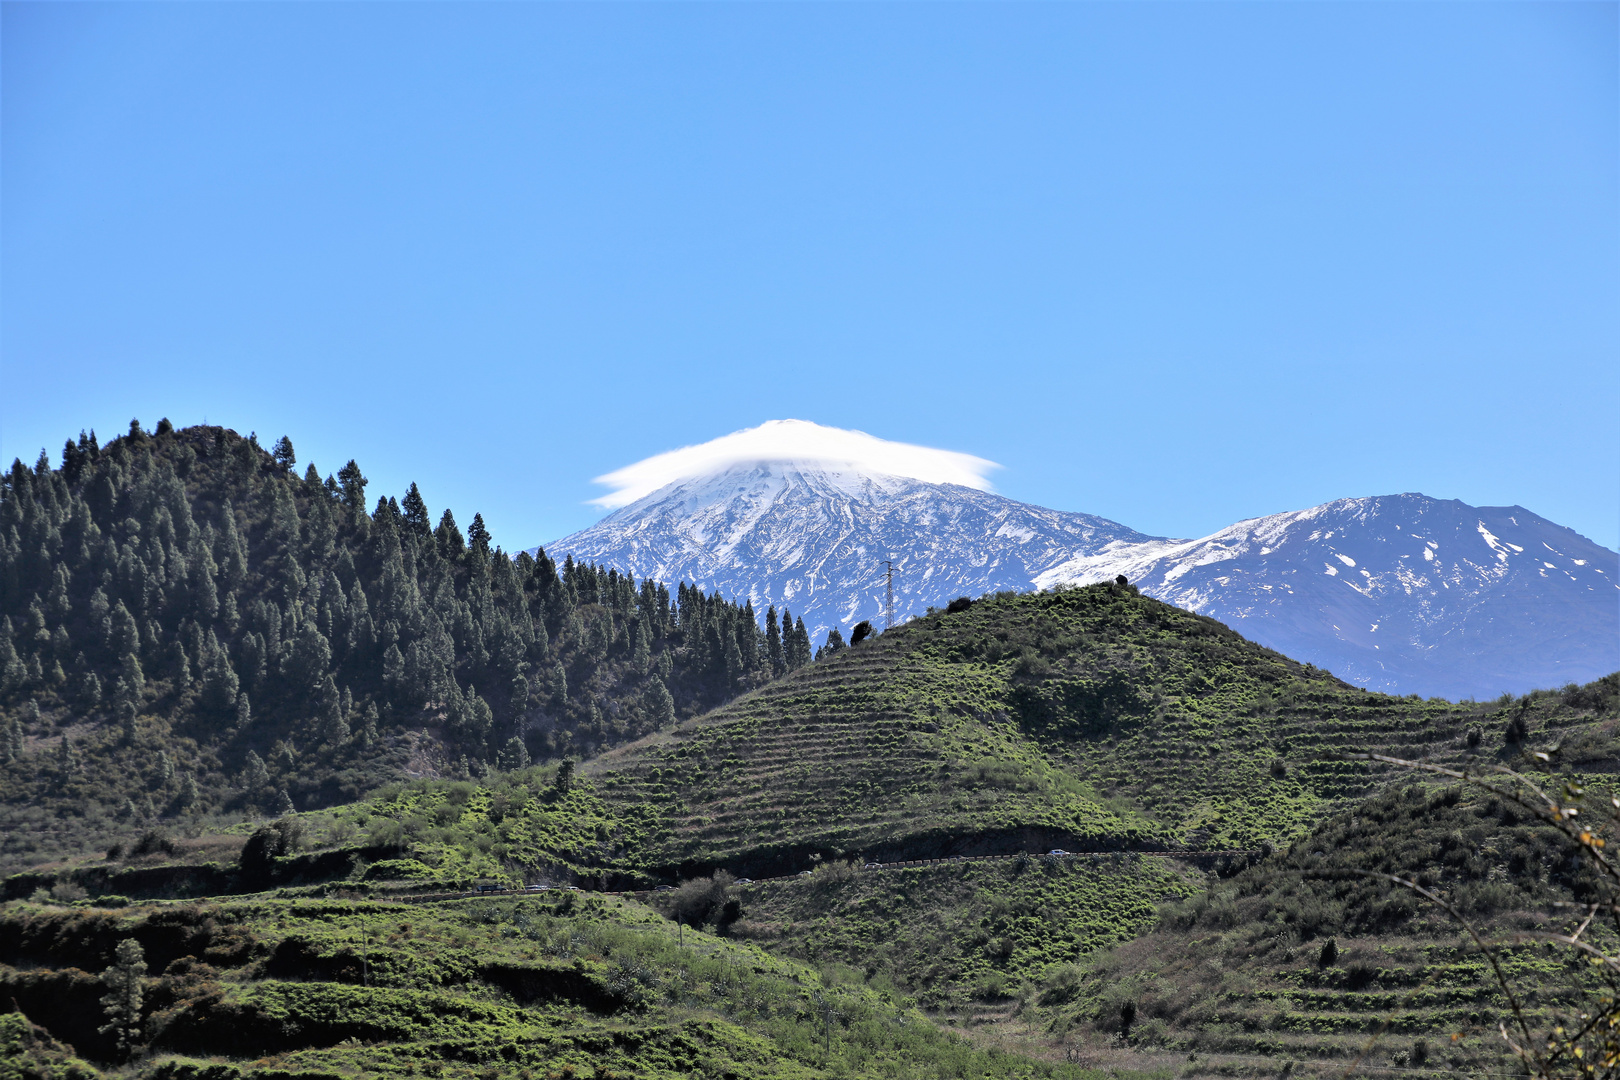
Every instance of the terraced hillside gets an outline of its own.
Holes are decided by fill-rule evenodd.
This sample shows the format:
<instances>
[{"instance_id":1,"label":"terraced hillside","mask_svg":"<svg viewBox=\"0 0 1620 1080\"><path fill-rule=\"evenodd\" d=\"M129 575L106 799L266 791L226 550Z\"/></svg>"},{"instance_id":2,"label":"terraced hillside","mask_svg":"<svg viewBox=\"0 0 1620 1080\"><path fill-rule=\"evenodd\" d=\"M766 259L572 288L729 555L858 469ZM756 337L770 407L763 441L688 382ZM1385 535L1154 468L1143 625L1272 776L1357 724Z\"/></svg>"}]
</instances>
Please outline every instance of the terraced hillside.
<instances>
[{"instance_id":1,"label":"terraced hillside","mask_svg":"<svg viewBox=\"0 0 1620 1080\"><path fill-rule=\"evenodd\" d=\"M0 1075L95 1080L102 1073L153 1080L329 1080L334 1077L530 1078L885 1077L920 1075L1079 1080L1103 1075L1073 1066L985 1052L935 1027L892 993L823 979L814 969L703 932L678 933L669 921L637 903L561 892L545 896L418 905L260 899L227 904L144 905L111 910L15 902L0 910L0 993L24 1014L0 1017Z\"/></svg>"},{"instance_id":2,"label":"terraced hillside","mask_svg":"<svg viewBox=\"0 0 1620 1080\"><path fill-rule=\"evenodd\" d=\"M1521 807L1476 786L1422 783L1423 773L1401 772L1397 782L1350 803L1287 847L1261 857L1200 859L1202 874L1183 862L1126 854L955 863L861 874L839 866L749 888L733 933L754 937L773 951L823 962L835 959L916 994L942 1017L1013 1045L1039 1044L1108 1067L1154 1067L1173 1054L1182 1076L1354 1075L1495 1075L1510 1058L1496 1025L1515 1020L1485 957L1445 910L1374 874L1401 874L1440 894L1491 943L1533 1030L1543 1033L1603 995L1587 960L1548 948L1538 931L1568 932L1606 894L1601 877L1553 827ZM1582 792L1590 810L1608 807L1620 752L1620 677L1518 699L1502 711L1533 730L1557 732L1514 760L1547 791ZM1620 946L1613 927L1592 926L1586 940L1607 951Z\"/></svg>"},{"instance_id":3,"label":"terraced hillside","mask_svg":"<svg viewBox=\"0 0 1620 1080\"><path fill-rule=\"evenodd\" d=\"M1306 839L1183 901L1165 906L1155 930L1074 967L1050 970L1034 1001L1045 1007L1050 1031L1092 1045L1120 1036L1132 1046L1281 1060L1360 1061L1365 1067L1419 1067L1450 1073L1495 1069L1507 1056L1497 1023L1515 1024L1485 956L1444 909L1369 873L1405 875L1440 894L1489 941L1533 1031L1547 1031L1597 997L1590 959L1534 936L1549 929L1567 933L1605 893L1598 880L1551 827L1489 793L1467 786L1412 786L1383 792L1319 826ZM1620 941L1600 920L1585 932L1589 944L1611 952Z\"/></svg>"},{"instance_id":4,"label":"terraced hillside","mask_svg":"<svg viewBox=\"0 0 1620 1080\"><path fill-rule=\"evenodd\" d=\"M719 865L752 875L802 869L811 854L932 855L1066 849L1251 848L1286 842L1377 782L1366 765L1340 760L1343 752L1371 750L1443 758L1503 750L1504 706L1399 698L1365 692L1247 641L1222 625L1110 584L1047 593L998 596L906 624L696 720L594 760L584 767L607 803L658 808L666 826L648 835L645 864L690 870ZM1529 738L1582 718L1553 712Z\"/></svg>"},{"instance_id":5,"label":"terraced hillside","mask_svg":"<svg viewBox=\"0 0 1620 1080\"><path fill-rule=\"evenodd\" d=\"M755 883L740 890L739 920L728 929L732 936L756 941L766 948L813 963L846 965L874 983L892 984L915 996L921 1005L948 1015L972 1015L1009 1008L1053 969L1154 930L1161 901L1188 898L1202 891L1203 875L1174 860L1134 854L1112 853L1064 858L1040 856L1001 860L973 860L864 872L849 864L824 864L810 875Z\"/></svg>"}]
</instances>

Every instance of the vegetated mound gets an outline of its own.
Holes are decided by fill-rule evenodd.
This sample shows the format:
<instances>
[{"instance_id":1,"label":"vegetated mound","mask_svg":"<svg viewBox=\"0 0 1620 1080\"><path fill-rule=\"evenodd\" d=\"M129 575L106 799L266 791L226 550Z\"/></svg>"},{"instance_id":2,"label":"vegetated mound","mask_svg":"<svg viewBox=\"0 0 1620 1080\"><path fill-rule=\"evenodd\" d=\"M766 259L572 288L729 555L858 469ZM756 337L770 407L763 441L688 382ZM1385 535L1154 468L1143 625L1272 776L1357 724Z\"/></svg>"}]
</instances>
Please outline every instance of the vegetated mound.
<instances>
[{"instance_id":1,"label":"vegetated mound","mask_svg":"<svg viewBox=\"0 0 1620 1080\"><path fill-rule=\"evenodd\" d=\"M506 558L476 515L465 535L448 509L435 527L418 489L366 508L367 480L353 461L323 481L312 464L300 479L285 438L272 451L219 426L173 429L165 420L151 433L138 426L102 447L92 435L69 441L58 469L43 455L32 470L17 462L0 480L0 868L14 868L97 846L160 821L179 828L345 802L386 781L411 775L462 775L614 745L715 705L811 658L797 623L771 638L749 609L680 585L676 590L569 560L559 568L543 553Z\"/></svg>"},{"instance_id":2,"label":"vegetated mound","mask_svg":"<svg viewBox=\"0 0 1620 1080\"><path fill-rule=\"evenodd\" d=\"M126 907L115 911L13 903L0 910L0 993L26 1017L0 1018L0 1048L33 1040L29 1059L49 1075L88 1080L96 1070L70 1057L64 1045L105 1069L136 1056L116 1074L163 1080L283 1080L294 1076L419 1075L448 1078L511 1075L664 1078L699 1076L792 1077L929 1075L1076 1078L1101 1076L1077 1067L982 1051L935 1027L892 993L824 980L812 969L689 927L684 931L638 903L561 891L508 899L408 905L330 899ZM140 987L133 996L108 993L117 985Z\"/></svg>"},{"instance_id":3,"label":"vegetated mound","mask_svg":"<svg viewBox=\"0 0 1620 1080\"><path fill-rule=\"evenodd\" d=\"M1128 586L1100 585L1036 594L999 594L954 613L938 613L893 629L686 724L586 763L608 804L658 807L669 831L650 838L645 862L692 872L715 865L752 876L804 869L811 853L887 858L1072 849L1252 849L1288 841L1378 782L1378 771L1341 754L1374 749L1406 756L1460 757L1472 751L1510 753L1587 721L1590 711L1556 696L1540 698L1510 750L1504 740L1516 703L1463 704L1370 694L1256 645L1216 622L1139 595Z\"/></svg>"},{"instance_id":4,"label":"vegetated mound","mask_svg":"<svg viewBox=\"0 0 1620 1080\"><path fill-rule=\"evenodd\" d=\"M1414 783L1380 793L1318 825L1307 837L1185 900L1167 904L1154 931L1086 962L1049 973L1037 996L1052 1031L1084 1043L1110 1039L1137 1048L1362 1062L1367 1066L1425 1066L1438 1072L1492 1067L1507 1055L1497 1022L1513 1019L1486 958L1445 909L1378 875L1401 876L1444 897L1485 936L1515 983L1531 1028L1547 1028L1551 1011L1568 1005L1591 971L1586 958L1523 935L1570 919L1556 904L1595 898L1599 884L1589 867L1551 827L1512 803L1469 786L1434 787ZM1592 944L1612 949L1617 942L1612 927L1590 927Z\"/></svg>"},{"instance_id":5,"label":"vegetated mound","mask_svg":"<svg viewBox=\"0 0 1620 1080\"><path fill-rule=\"evenodd\" d=\"M1010 1010L1054 968L1150 931L1158 920L1157 904L1168 898L1184 898L1202 890L1202 875L1166 858L1114 853L1086 856L1025 856L1012 859L951 861L866 872L849 863L823 862L808 876L752 883L740 889L740 915L728 930L732 936L758 942L762 947L819 965L840 964L851 968L873 985L893 986L915 997L926 1008L943 1011Z\"/></svg>"},{"instance_id":6,"label":"vegetated mound","mask_svg":"<svg viewBox=\"0 0 1620 1080\"><path fill-rule=\"evenodd\" d=\"M481 879L619 888L690 877L718 867L755 877L799 870L856 851L873 859L1050 850L1252 849L1291 838L1380 777L1332 757L1340 748L1391 747L1411 754L1427 743L1437 754L1505 756L1533 748L1587 770L1615 767L1612 725L1592 718L1620 697L1620 679L1483 706L1384 698L1350 689L1222 632L1219 626L1120 590L1104 587L1046 596L1006 597L973 606L1003 614L959 635L949 622L972 612L952 613L837 655L677 734L577 768L569 763L492 772L478 781L419 780L383 788L360 802L300 815L301 845L252 844L255 867L232 865L244 835L168 839L135 822L102 862L15 876L4 886L9 897L58 888L66 895L196 896L341 881L381 895L399 889L462 889ZM1204 657L1212 634L1231 658L1214 665ZM1151 718L1130 709L1131 696L1156 704ZM1200 733L1188 746L1171 741L1177 730ZM1201 692L1175 693L1197 679Z\"/></svg>"}]
</instances>

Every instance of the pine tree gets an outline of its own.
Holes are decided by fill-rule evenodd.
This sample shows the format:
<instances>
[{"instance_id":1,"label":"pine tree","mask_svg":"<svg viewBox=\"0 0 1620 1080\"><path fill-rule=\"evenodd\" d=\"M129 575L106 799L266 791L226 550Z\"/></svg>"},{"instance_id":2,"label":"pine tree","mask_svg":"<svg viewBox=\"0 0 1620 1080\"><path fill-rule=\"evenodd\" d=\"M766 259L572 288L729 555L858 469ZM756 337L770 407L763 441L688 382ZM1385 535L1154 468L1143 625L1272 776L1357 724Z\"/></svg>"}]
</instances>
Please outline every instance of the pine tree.
<instances>
[{"instance_id":1,"label":"pine tree","mask_svg":"<svg viewBox=\"0 0 1620 1080\"><path fill-rule=\"evenodd\" d=\"M649 723L656 729L662 729L671 726L675 720L674 701L664 681L655 676L649 680L644 696L644 709Z\"/></svg>"},{"instance_id":2,"label":"pine tree","mask_svg":"<svg viewBox=\"0 0 1620 1080\"><path fill-rule=\"evenodd\" d=\"M801 617L795 621L792 632L784 644L784 649L788 655L787 660L790 670L796 670L810 663L812 658L809 636Z\"/></svg>"},{"instance_id":3,"label":"pine tree","mask_svg":"<svg viewBox=\"0 0 1620 1080\"><path fill-rule=\"evenodd\" d=\"M440 552L445 558L460 559L466 551L464 538L458 527L452 512L447 507L435 532Z\"/></svg>"},{"instance_id":4,"label":"pine tree","mask_svg":"<svg viewBox=\"0 0 1620 1080\"><path fill-rule=\"evenodd\" d=\"M743 663L735 634L726 633L721 648L725 674L728 684L734 685L743 672Z\"/></svg>"},{"instance_id":5,"label":"pine tree","mask_svg":"<svg viewBox=\"0 0 1620 1080\"><path fill-rule=\"evenodd\" d=\"M121 741L126 747L134 744L137 732L137 712L135 706L128 699L119 701L115 708L115 716L119 724Z\"/></svg>"},{"instance_id":6,"label":"pine tree","mask_svg":"<svg viewBox=\"0 0 1620 1080\"><path fill-rule=\"evenodd\" d=\"M768 608L766 618L766 646L767 660L773 675L781 675L786 669L786 662L782 639L778 625L776 609L773 605Z\"/></svg>"},{"instance_id":7,"label":"pine tree","mask_svg":"<svg viewBox=\"0 0 1620 1080\"><path fill-rule=\"evenodd\" d=\"M85 670L79 682L77 697L80 705L84 712L88 713L93 711L100 705L102 696L102 686L100 678L94 670Z\"/></svg>"},{"instance_id":8,"label":"pine tree","mask_svg":"<svg viewBox=\"0 0 1620 1080\"><path fill-rule=\"evenodd\" d=\"M419 537L425 537L431 533L431 520L429 511L416 485L413 481L401 504L401 516L404 523L412 533Z\"/></svg>"},{"instance_id":9,"label":"pine tree","mask_svg":"<svg viewBox=\"0 0 1620 1080\"><path fill-rule=\"evenodd\" d=\"M838 627L835 626L829 630L825 645L816 654L817 660L834 655L846 647L845 641Z\"/></svg>"},{"instance_id":10,"label":"pine tree","mask_svg":"<svg viewBox=\"0 0 1620 1080\"><path fill-rule=\"evenodd\" d=\"M396 695L402 694L406 687L407 677L405 659L397 643L390 643L384 653L382 673L385 686Z\"/></svg>"},{"instance_id":11,"label":"pine tree","mask_svg":"<svg viewBox=\"0 0 1620 1080\"><path fill-rule=\"evenodd\" d=\"M368 703L365 708L360 736L362 745L368 748L374 744L379 737L378 725L379 715L376 703Z\"/></svg>"},{"instance_id":12,"label":"pine tree","mask_svg":"<svg viewBox=\"0 0 1620 1080\"><path fill-rule=\"evenodd\" d=\"M143 1042L143 980L146 969L144 952L140 944L131 937L117 943L114 963L103 973L102 981L106 991L100 1001L107 1023L99 1028L99 1034L113 1036L119 1057L127 1060Z\"/></svg>"},{"instance_id":13,"label":"pine tree","mask_svg":"<svg viewBox=\"0 0 1620 1080\"><path fill-rule=\"evenodd\" d=\"M569 690L566 670L562 662L558 661L553 666L551 676L553 701L560 708L567 706L569 699Z\"/></svg>"},{"instance_id":14,"label":"pine tree","mask_svg":"<svg viewBox=\"0 0 1620 1080\"><path fill-rule=\"evenodd\" d=\"M58 745L57 761L59 769L63 776L67 776L77 773L79 769L79 756L71 738L64 734Z\"/></svg>"},{"instance_id":15,"label":"pine tree","mask_svg":"<svg viewBox=\"0 0 1620 1080\"><path fill-rule=\"evenodd\" d=\"M497 767L503 771L511 771L526 768L530 765L530 756L526 746L521 738L514 734L506 743L497 756Z\"/></svg>"},{"instance_id":16,"label":"pine tree","mask_svg":"<svg viewBox=\"0 0 1620 1080\"><path fill-rule=\"evenodd\" d=\"M332 676L329 672L321 682L316 694L317 712L322 737L327 744L335 747L346 743L350 734L348 720L342 709L342 699Z\"/></svg>"},{"instance_id":17,"label":"pine tree","mask_svg":"<svg viewBox=\"0 0 1620 1080\"><path fill-rule=\"evenodd\" d=\"M469 686L465 699L460 735L464 743L476 758L482 759L486 751L488 741L493 725L493 711L473 686Z\"/></svg>"},{"instance_id":18,"label":"pine tree","mask_svg":"<svg viewBox=\"0 0 1620 1080\"><path fill-rule=\"evenodd\" d=\"M121 598L113 607L110 613L110 637L107 643L108 650L116 657L136 653L140 646L139 629L133 616L125 605Z\"/></svg>"},{"instance_id":19,"label":"pine tree","mask_svg":"<svg viewBox=\"0 0 1620 1080\"><path fill-rule=\"evenodd\" d=\"M528 706L529 686L527 676L520 672L512 677L510 696L510 704L513 714L518 717L523 716Z\"/></svg>"},{"instance_id":20,"label":"pine tree","mask_svg":"<svg viewBox=\"0 0 1620 1080\"><path fill-rule=\"evenodd\" d=\"M338 483L342 491L345 504L354 512L363 514L365 510L365 488L369 482L362 474L356 462L352 458L337 474Z\"/></svg>"},{"instance_id":21,"label":"pine tree","mask_svg":"<svg viewBox=\"0 0 1620 1080\"><path fill-rule=\"evenodd\" d=\"M118 685L122 687L124 699L138 706L141 701L145 686L144 672L135 651L125 652L120 663Z\"/></svg>"},{"instance_id":22,"label":"pine tree","mask_svg":"<svg viewBox=\"0 0 1620 1080\"><path fill-rule=\"evenodd\" d=\"M6 625L0 628L0 693L8 693L22 683L25 677L25 667L14 646L7 617Z\"/></svg>"},{"instance_id":23,"label":"pine tree","mask_svg":"<svg viewBox=\"0 0 1620 1080\"><path fill-rule=\"evenodd\" d=\"M487 559L490 552L491 538L480 512L475 514L468 531L468 540L469 550L482 557Z\"/></svg>"},{"instance_id":24,"label":"pine tree","mask_svg":"<svg viewBox=\"0 0 1620 1080\"><path fill-rule=\"evenodd\" d=\"M223 717L234 715L237 698L240 687L238 677L228 662L223 650L216 644L211 651L203 674L199 705L215 715Z\"/></svg>"},{"instance_id":25,"label":"pine tree","mask_svg":"<svg viewBox=\"0 0 1620 1080\"><path fill-rule=\"evenodd\" d=\"M632 653L632 664L636 672L645 674L651 662L651 651L646 616L636 618L634 626L634 643Z\"/></svg>"},{"instance_id":26,"label":"pine tree","mask_svg":"<svg viewBox=\"0 0 1620 1080\"><path fill-rule=\"evenodd\" d=\"M242 584L247 574L247 551L246 546L237 528L236 514L231 501L227 496L221 510L221 528L218 534L220 576L228 594L233 594ZM234 596L228 595L226 603L234 603Z\"/></svg>"},{"instance_id":27,"label":"pine tree","mask_svg":"<svg viewBox=\"0 0 1620 1080\"><path fill-rule=\"evenodd\" d=\"M272 451L272 457L280 468L288 472L292 470L297 462L292 442L288 436L284 435L274 444Z\"/></svg>"},{"instance_id":28,"label":"pine tree","mask_svg":"<svg viewBox=\"0 0 1620 1080\"><path fill-rule=\"evenodd\" d=\"M270 774L262 758L255 752L250 750L247 755L242 776L242 784L245 791L251 796L268 788L271 782Z\"/></svg>"}]
</instances>

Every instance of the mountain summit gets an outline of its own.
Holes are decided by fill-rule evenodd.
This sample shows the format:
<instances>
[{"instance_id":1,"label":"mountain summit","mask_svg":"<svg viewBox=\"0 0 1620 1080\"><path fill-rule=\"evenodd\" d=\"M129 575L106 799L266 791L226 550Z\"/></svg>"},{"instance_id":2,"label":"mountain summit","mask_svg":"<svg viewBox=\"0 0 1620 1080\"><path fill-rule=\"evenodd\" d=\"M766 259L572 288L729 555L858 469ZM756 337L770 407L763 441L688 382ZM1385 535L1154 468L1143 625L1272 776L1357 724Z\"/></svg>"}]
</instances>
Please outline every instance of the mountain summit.
<instances>
[{"instance_id":1,"label":"mountain summit","mask_svg":"<svg viewBox=\"0 0 1620 1080\"><path fill-rule=\"evenodd\" d=\"M911 617L958 596L1096 582L1122 574L1151 596L1222 620L1255 641L1371 689L1462 698L1591 680L1620 667L1620 556L1521 507L1478 508L1416 494L1338 500L1318 507L1241 522L1198 540L1153 537L1098 516L1039 508L988 491L992 463L970 455L889 442L867 435L786 419L664 454L598 479L615 490L597 502L615 508L601 523L545 546L556 558L568 553L670 583L682 580L764 607L785 606L804 620L814 640L884 614L888 561L892 561L896 619Z\"/></svg>"},{"instance_id":2,"label":"mountain summit","mask_svg":"<svg viewBox=\"0 0 1620 1080\"><path fill-rule=\"evenodd\" d=\"M740 468L771 466L827 475L903 479L989 490L986 473L1001 466L973 455L878 439L863 432L833 428L801 420L775 420L700 444L660 454L598 478L595 482L615 489L593 502L608 508L622 507L673 484L730 473Z\"/></svg>"}]
</instances>

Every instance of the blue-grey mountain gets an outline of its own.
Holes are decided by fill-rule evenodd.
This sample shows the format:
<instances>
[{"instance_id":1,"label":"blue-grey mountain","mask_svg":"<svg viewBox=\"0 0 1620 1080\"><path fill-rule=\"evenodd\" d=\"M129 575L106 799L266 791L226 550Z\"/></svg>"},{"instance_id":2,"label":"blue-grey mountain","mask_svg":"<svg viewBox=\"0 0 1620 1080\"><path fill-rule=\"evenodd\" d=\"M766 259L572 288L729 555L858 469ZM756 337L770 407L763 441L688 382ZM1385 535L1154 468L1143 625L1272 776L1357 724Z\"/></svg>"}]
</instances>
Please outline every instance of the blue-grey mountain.
<instances>
[{"instance_id":1,"label":"blue-grey mountain","mask_svg":"<svg viewBox=\"0 0 1620 1080\"><path fill-rule=\"evenodd\" d=\"M1620 555L1520 507L1479 507L1413 494L1339 500L1313 508L1244 521L1197 540L1151 537L1104 518L1037 507L973 488L922 481L864 469L789 461L744 463L665 485L584 530L545 546L556 559L568 553L670 583L681 580L802 616L817 643L836 625L845 634L863 618L883 625L888 562L892 562L896 620L916 615L958 596L1086 583L1124 575L1149 595L1222 620L1259 643L1373 689L1462 699L1588 681L1620 668Z\"/></svg>"}]
</instances>

